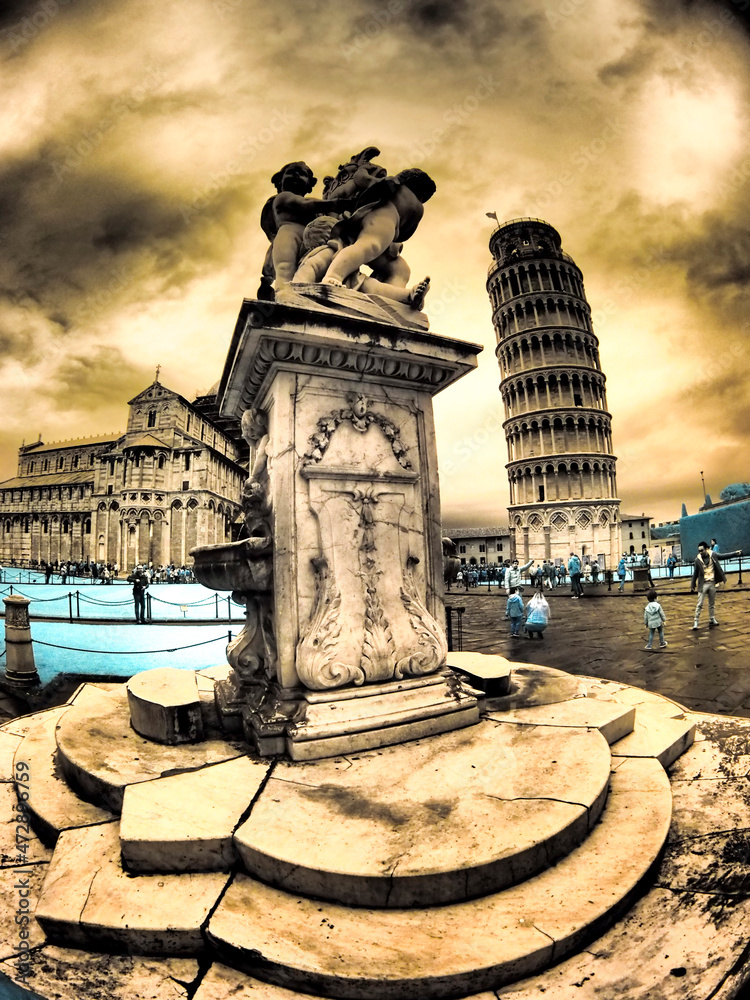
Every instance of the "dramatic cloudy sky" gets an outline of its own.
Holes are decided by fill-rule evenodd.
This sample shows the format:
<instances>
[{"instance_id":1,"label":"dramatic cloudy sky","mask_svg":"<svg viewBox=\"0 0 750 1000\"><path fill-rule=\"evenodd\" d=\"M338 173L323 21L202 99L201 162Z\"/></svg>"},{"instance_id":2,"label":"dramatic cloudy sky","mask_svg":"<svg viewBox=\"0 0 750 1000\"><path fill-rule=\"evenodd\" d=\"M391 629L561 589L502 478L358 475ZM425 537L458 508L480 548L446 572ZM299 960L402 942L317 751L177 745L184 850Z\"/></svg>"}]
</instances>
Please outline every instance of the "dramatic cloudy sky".
<instances>
[{"instance_id":1,"label":"dramatic cloudy sky","mask_svg":"<svg viewBox=\"0 0 750 1000\"><path fill-rule=\"evenodd\" d=\"M0 434L0 479L13 475L20 440L52 440L123 429L126 400L150 382L158 362L163 383L190 397L219 378L241 299L254 294L266 242L256 221L275 169L290 159L304 158L321 177L365 145L376 144L389 171L419 164L434 177L439 188L405 254L416 276L433 276L428 312L435 331L485 344L478 371L435 399L445 524L499 524L507 520L506 456L489 304L484 287L492 211L502 220L535 215L550 221L583 271L606 375L623 509L668 519L701 503L700 470L714 499L726 483L749 479L750 259L750 37L745 26L749 1L717 3L670 0L346 0L44 0L6 3L0 18L0 376L4 403Z\"/></svg>"}]
</instances>

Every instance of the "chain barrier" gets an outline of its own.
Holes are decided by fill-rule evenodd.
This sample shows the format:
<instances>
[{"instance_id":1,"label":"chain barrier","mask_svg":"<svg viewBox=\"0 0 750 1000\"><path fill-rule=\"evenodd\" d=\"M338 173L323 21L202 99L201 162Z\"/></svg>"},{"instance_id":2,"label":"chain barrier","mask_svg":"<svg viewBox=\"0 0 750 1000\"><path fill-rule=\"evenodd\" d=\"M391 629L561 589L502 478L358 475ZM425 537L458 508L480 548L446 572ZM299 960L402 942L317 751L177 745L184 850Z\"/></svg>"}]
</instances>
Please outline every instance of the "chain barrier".
<instances>
[{"instance_id":1,"label":"chain barrier","mask_svg":"<svg viewBox=\"0 0 750 1000\"><path fill-rule=\"evenodd\" d=\"M198 647L219 641L226 642L228 636L219 636L212 639L184 646L171 648L152 650L136 650L126 651L86 649L55 644L46 642L36 639L33 640L34 644L70 651L100 654L119 655L150 655L167 652L176 652Z\"/></svg>"},{"instance_id":2,"label":"chain barrier","mask_svg":"<svg viewBox=\"0 0 750 1000\"><path fill-rule=\"evenodd\" d=\"M204 605L215 602L215 598L212 596L200 601L187 603L188 604L166 601L151 594L149 595L151 599L156 602L176 607L195 607Z\"/></svg>"},{"instance_id":3,"label":"chain barrier","mask_svg":"<svg viewBox=\"0 0 750 1000\"><path fill-rule=\"evenodd\" d=\"M107 601L101 601L95 598L91 598L77 592L80 596L80 600L86 602L101 606L114 607L126 606L132 604L132 599L130 598L124 601L116 601L111 602Z\"/></svg>"},{"instance_id":4,"label":"chain barrier","mask_svg":"<svg viewBox=\"0 0 750 1000\"><path fill-rule=\"evenodd\" d=\"M24 594L20 591L16 589L15 594L24 597L34 603L47 603L66 599L70 594L65 594L50 598L40 598L30 597Z\"/></svg>"}]
</instances>

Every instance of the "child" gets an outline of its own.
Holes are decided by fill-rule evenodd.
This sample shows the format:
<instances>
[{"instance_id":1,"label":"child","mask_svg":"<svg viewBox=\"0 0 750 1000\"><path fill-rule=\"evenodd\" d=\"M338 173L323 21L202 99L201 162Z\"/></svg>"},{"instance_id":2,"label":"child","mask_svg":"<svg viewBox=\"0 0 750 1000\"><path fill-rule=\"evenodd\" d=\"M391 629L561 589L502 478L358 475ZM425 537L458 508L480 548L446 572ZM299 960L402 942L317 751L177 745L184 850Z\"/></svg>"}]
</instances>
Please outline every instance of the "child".
<instances>
[{"instance_id":1,"label":"child","mask_svg":"<svg viewBox=\"0 0 750 1000\"><path fill-rule=\"evenodd\" d=\"M537 634L541 640L550 616L550 609L548 603L540 590L531 599L526 609L526 615L525 630L528 638L533 640Z\"/></svg>"},{"instance_id":2,"label":"child","mask_svg":"<svg viewBox=\"0 0 750 1000\"><path fill-rule=\"evenodd\" d=\"M668 644L664 638L664 633L663 626L666 620L664 612L657 600L657 591L651 588L647 593L647 597L649 602L644 609L644 623L649 629L649 637L645 649L651 651L655 631L658 630L660 644L660 648L665 648Z\"/></svg>"},{"instance_id":3,"label":"child","mask_svg":"<svg viewBox=\"0 0 750 1000\"><path fill-rule=\"evenodd\" d=\"M511 637L519 637L521 625L524 615L524 607L523 600L516 587L511 587L508 599L506 605L506 616L510 619L511 625Z\"/></svg>"}]
</instances>

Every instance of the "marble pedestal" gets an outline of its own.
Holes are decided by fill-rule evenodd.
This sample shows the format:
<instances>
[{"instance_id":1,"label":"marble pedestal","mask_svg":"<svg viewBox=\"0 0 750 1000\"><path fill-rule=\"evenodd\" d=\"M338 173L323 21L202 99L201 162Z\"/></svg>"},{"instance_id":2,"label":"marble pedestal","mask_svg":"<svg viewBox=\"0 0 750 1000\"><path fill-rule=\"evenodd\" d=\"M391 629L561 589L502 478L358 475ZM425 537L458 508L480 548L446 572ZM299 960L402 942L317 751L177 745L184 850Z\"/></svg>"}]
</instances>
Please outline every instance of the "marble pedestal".
<instances>
[{"instance_id":1,"label":"marble pedestal","mask_svg":"<svg viewBox=\"0 0 750 1000\"><path fill-rule=\"evenodd\" d=\"M261 753L287 753L294 759L307 759L396 743L468 725L478 721L477 695L445 667L447 648L443 626L441 528L432 396L474 368L480 346L429 333L426 317L395 302L321 285L296 286L273 303L245 300L239 316L219 392L220 414L233 420L252 410L268 434L254 440L251 468L259 481L245 490L264 511L272 534L272 580L262 594L245 591L249 626L228 658L236 671L218 694L218 711L230 726L239 725ZM198 576L210 552L195 557Z\"/></svg>"}]
</instances>

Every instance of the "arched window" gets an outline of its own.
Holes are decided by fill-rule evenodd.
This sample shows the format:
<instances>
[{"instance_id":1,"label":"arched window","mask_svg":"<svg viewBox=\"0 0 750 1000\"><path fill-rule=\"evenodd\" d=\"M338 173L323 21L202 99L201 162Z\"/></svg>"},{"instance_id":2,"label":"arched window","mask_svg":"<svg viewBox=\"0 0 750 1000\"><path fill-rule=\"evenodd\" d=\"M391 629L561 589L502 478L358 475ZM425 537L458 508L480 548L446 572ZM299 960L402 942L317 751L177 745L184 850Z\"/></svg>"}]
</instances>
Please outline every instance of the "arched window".
<instances>
[{"instance_id":1,"label":"arched window","mask_svg":"<svg viewBox=\"0 0 750 1000\"><path fill-rule=\"evenodd\" d=\"M148 419L147 426L150 428L156 426L156 409L151 409L148 414Z\"/></svg>"}]
</instances>

